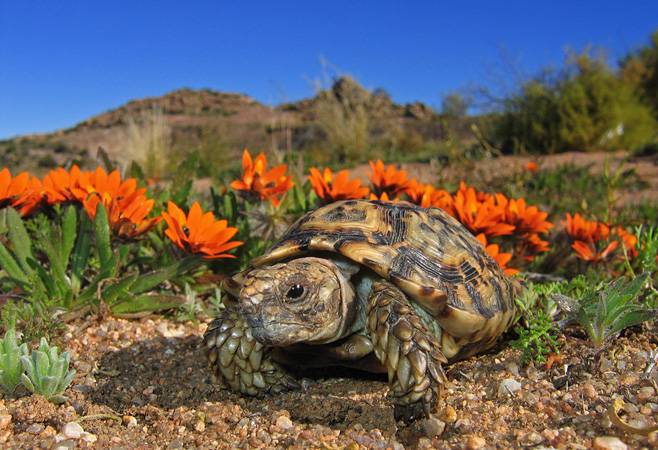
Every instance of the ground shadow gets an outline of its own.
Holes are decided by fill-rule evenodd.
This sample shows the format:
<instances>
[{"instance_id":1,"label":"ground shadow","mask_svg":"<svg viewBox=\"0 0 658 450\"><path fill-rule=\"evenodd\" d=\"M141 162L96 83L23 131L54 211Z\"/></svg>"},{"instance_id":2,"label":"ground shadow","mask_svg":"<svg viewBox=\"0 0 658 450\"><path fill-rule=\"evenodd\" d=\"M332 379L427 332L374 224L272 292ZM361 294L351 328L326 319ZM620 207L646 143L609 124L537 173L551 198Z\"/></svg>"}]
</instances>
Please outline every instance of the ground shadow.
<instances>
[{"instance_id":1,"label":"ground shadow","mask_svg":"<svg viewBox=\"0 0 658 450\"><path fill-rule=\"evenodd\" d=\"M94 374L97 384L87 397L95 403L108 406L120 415L136 408L152 406L172 410L182 406L197 407L207 402L238 404L256 415L284 409L290 412L292 419L302 423L319 424L336 428L344 428L357 422L367 429L391 430L395 428L392 409L386 397L386 388L385 376L369 374L354 370L339 368L316 369L302 374L308 381L305 390L257 398L245 397L227 390L212 381L211 371L207 365L200 338L193 336L179 338L160 337L137 342L126 348L104 354L99 360L98 369Z\"/></svg>"}]
</instances>

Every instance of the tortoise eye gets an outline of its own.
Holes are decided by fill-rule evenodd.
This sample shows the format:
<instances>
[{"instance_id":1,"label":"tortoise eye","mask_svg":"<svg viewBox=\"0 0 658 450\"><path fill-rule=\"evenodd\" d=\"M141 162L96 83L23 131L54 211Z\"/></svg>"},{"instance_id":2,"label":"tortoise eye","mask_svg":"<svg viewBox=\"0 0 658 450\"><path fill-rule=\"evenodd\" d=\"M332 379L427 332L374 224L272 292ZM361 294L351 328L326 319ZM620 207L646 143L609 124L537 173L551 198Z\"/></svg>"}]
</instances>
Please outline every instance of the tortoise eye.
<instances>
[{"instance_id":1,"label":"tortoise eye","mask_svg":"<svg viewBox=\"0 0 658 450\"><path fill-rule=\"evenodd\" d=\"M303 295L304 293L304 288L303 286L299 284L294 284L288 291L286 295L287 298L292 299L297 299Z\"/></svg>"}]
</instances>

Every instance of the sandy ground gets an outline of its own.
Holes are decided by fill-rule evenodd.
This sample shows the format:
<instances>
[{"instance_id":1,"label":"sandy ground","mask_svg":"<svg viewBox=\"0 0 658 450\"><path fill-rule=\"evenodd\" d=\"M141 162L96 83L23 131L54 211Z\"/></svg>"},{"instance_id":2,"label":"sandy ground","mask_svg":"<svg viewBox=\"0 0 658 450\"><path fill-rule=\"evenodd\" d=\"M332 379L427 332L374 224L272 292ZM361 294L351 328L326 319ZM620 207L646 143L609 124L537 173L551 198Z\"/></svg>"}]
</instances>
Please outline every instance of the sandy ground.
<instances>
[{"instance_id":1,"label":"sandy ground","mask_svg":"<svg viewBox=\"0 0 658 450\"><path fill-rule=\"evenodd\" d=\"M70 401L58 407L35 395L0 401L0 445L5 448L325 448L330 449L387 448L492 448L547 447L577 449L591 447L596 437L615 436L632 448L658 446L658 435L629 435L612 425L606 412L613 399L621 395L625 402L624 419L638 426L652 425L658 416L657 370L650 370L658 341L657 329L634 327L598 354L588 346L576 330L568 330L563 340L563 361L550 368L520 365L520 353L502 342L498 351L449 366L446 399L448 406L442 411L438 432L444 422L446 427L440 436L423 437L424 430L405 428L394 421L392 408L388 400L386 380L348 370L312 375L303 391L260 398L244 398L213 383L200 344L206 324L184 324L157 317L136 321L108 318L99 323L96 318L69 324L61 343L71 351L76 376L67 394ZM84 428L82 435L70 431L75 420Z\"/></svg>"}]
</instances>

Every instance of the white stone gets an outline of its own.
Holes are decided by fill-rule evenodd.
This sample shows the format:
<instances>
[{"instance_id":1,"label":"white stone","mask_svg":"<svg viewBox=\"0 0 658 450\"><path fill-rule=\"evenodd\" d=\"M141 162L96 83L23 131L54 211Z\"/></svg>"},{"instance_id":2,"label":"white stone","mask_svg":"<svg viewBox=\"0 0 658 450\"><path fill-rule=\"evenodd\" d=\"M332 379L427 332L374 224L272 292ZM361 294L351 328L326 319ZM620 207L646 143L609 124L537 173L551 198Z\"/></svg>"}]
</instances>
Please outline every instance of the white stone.
<instances>
[{"instance_id":1,"label":"white stone","mask_svg":"<svg viewBox=\"0 0 658 450\"><path fill-rule=\"evenodd\" d=\"M97 436L94 434L86 432L83 432L81 435L81 439L86 442L91 443L96 442L97 440Z\"/></svg>"},{"instance_id":2,"label":"white stone","mask_svg":"<svg viewBox=\"0 0 658 450\"><path fill-rule=\"evenodd\" d=\"M514 395L515 392L519 391L522 387L521 383L511 378L506 379L502 380L499 386L498 391L498 396L503 396Z\"/></svg>"},{"instance_id":3,"label":"white stone","mask_svg":"<svg viewBox=\"0 0 658 450\"><path fill-rule=\"evenodd\" d=\"M293 424L291 420L287 416L283 415L280 415L276 420L276 425L279 429L286 430L293 428Z\"/></svg>"},{"instance_id":4,"label":"white stone","mask_svg":"<svg viewBox=\"0 0 658 450\"><path fill-rule=\"evenodd\" d=\"M84 431L84 430L80 424L76 422L70 422L65 424L62 430L62 434L69 439L79 439Z\"/></svg>"},{"instance_id":5,"label":"white stone","mask_svg":"<svg viewBox=\"0 0 658 450\"><path fill-rule=\"evenodd\" d=\"M593 442L593 450L626 450L629 448L626 444L616 437L608 436L604 436L600 437L596 437Z\"/></svg>"}]
</instances>

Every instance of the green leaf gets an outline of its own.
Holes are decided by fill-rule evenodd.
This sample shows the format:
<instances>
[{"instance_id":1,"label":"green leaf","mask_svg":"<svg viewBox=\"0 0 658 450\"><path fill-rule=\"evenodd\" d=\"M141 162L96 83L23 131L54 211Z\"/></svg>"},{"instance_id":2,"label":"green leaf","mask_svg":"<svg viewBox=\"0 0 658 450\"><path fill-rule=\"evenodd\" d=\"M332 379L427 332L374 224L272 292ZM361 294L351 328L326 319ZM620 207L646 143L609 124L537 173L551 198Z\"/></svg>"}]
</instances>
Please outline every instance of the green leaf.
<instances>
[{"instance_id":1,"label":"green leaf","mask_svg":"<svg viewBox=\"0 0 658 450\"><path fill-rule=\"evenodd\" d=\"M47 398L56 393L58 385L58 378L55 376L48 376L41 377L41 383L40 394L44 395Z\"/></svg>"},{"instance_id":2,"label":"green leaf","mask_svg":"<svg viewBox=\"0 0 658 450\"><path fill-rule=\"evenodd\" d=\"M131 286L135 283L140 276L139 274L133 274L126 277L115 283L114 283L103 289L102 294L102 300L108 304L114 303L116 299L122 295L130 295L130 290Z\"/></svg>"},{"instance_id":3,"label":"green leaf","mask_svg":"<svg viewBox=\"0 0 658 450\"><path fill-rule=\"evenodd\" d=\"M115 257L111 245L111 238L109 222L105 207L100 202L98 205L94 222L94 226L96 242L96 249L98 254L100 265L100 274L101 278L109 278L114 275L116 267Z\"/></svg>"},{"instance_id":4,"label":"green leaf","mask_svg":"<svg viewBox=\"0 0 658 450\"><path fill-rule=\"evenodd\" d=\"M180 205L184 205L186 204L190 194L192 186L192 180L188 180L182 184L176 191L172 193L171 199L175 204Z\"/></svg>"},{"instance_id":5,"label":"green leaf","mask_svg":"<svg viewBox=\"0 0 658 450\"><path fill-rule=\"evenodd\" d=\"M31 380L29 376L24 373L21 376L21 381L24 386L31 392L36 394L36 389Z\"/></svg>"},{"instance_id":6,"label":"green leaf","mask_svg":"<svg viewBox=\"0 0 658 450\"><path fill-rule=\"evenodd\" d=\"M27 259L32 257L32 246L31 241L22 219L17 211L12 208L7 209L7 217L9 232L9 236L14 249L14 253L19 263L24 271L28 272L31 270L27 264Z\"/></svg>"},{"instance_id":7,"label":"green leaf","mask_svg":"<svg viewBox=\"0 0 658 450\"><path fill-rule=\"evenodd\" d=\"M23 270L4 245L0 241L0 267L7 272L7 273L11 278L24 285L24 284L28 283L28 278Z\"/></svg>"},{"instance_id":8,"label":"green leaf","mask_svg":"<svg viewBox=\"0 0 658 450\"><path fill-rule=\"evenodd\" d=\"M46 399L55 404L62 404L67 402L68 398L65 396L57 394L46 397L48 398Z\"/></svg>"},{"instance_id":9,"label":"green leaf","mask_svg":"<svg viewBox=\"0 0 658 450\"><path fill-rule=\"evenodd\" d=\"M655 320L658 316L658 310L640 309L642 308L631 311L629 311L617 317L610 327L609 335L613 335L628 327L634 326L650 320Z\"/></svg>"},{"instance_id":10,"label":"green leaf","mask_svg":"<svg viewBox=\"0 0 658 450\"><path fill-rule=\"evenodd\" d=\"M87 215L84 211L81 211L82 216L80 222L79 231L73 252L71 256L71 284L73 292L78 292L82 284L83 276L88 264L88 261L91 250L91 223Z\"/></svg>"},{"instance_id":11,"label":"green leaf","mask_svg":"<svg viewBox=\"0 0 658 450\"><path fill-rule=\"evenodd\" d=\"M132 285L130 290L134 294L139 294L151 289L168 280L187 272L201 264L202 260L200 257L192 255L178 261L168 266L152 272L141 275L136 282Z\"/></svg>"},{"instance_id":12,"label":"green leaf","mask_svg":"<svg viewBox=\"0 0 658 450\"><path fill-rule=\"evenodd\" d=\"M58 297L56 296L64 297L64 293L66 290L66 286L63 285L61 286L56 283L55 279L52 275L51 272L47 272L45 268L41 264L31 259L27 261L34 270L37 275L37 279L41 282L43 288L47 293L51 297Z\"/></svg>"},{"instance_id":13,"label":"green leaf","mask_svg":"<svg viewBox=\"0 0 658 450\"><path fill-rule=\"evenodd\" d=\"M160 311L173 308L181 305L185 303L185 299L181 296L157 294L144 294L138 296L126 299L112 306L111 309L112 313L117 315L126 314L133 314L143 312L151 312Z\"/></svg>"},{"instance_id":14,"label":"green leaf","mask_svg":"<svg viewBox=\"0 0 658 450\"><path fill-rule=\"evenodd\" d=\"M65 377L64 377L59 386L60 390L63 391L71 384L73 378L76 373L76 370L70 370Z\"/></svg>"},{"instance_id":15,"label":"green leaf","mask_svg":"<svg viewBox=\"0 0 658 450\"><path fill-rule=\"evenodd\" d=\"M44 235L39 240L39 245L44 251L48 257L50 265L49 278L56 280L57 288L60 293L64 293L70 289L70 280L66 274L66 266L63 260L61 249L61 239L55 236L54 232L51 225ZM43 270L39 270L39 268L43 269L42 265L35 261L32 261L31 266L36 272L46 272Z\"/></svg>"},{"instance_id":16,"label":"green leaf","mask_svg":"<svg viewBox=\"0 0 658 450\"><path fill-rule=\"evenodd\" d=\"M32 379L36 379L37 375L35 365L33 360L30 356L26 355L22 355L20 359L24 370L29 378Z\"/></svg>"},{"instance_id":17,"label":"green leaf","mask_svg":"<svg viewBox=\"0 0 658 450\"><path fill-rule=\"evenodd\" d=\"M61 255L64 266L67 267L69 262L70 255L73 250L76 238L77 224L77 212L74 206L70 205L65 211L62 222L62 230Z\"/></svg>"}]
</instances>

